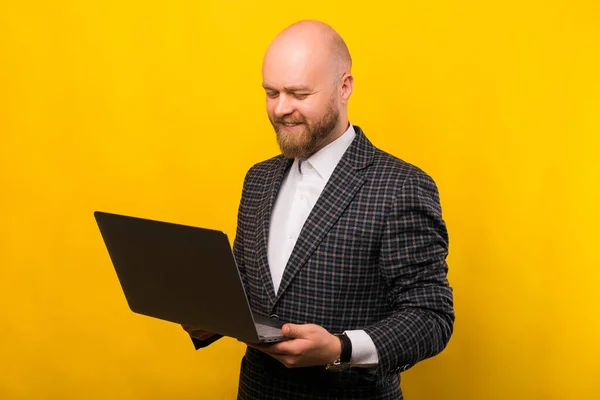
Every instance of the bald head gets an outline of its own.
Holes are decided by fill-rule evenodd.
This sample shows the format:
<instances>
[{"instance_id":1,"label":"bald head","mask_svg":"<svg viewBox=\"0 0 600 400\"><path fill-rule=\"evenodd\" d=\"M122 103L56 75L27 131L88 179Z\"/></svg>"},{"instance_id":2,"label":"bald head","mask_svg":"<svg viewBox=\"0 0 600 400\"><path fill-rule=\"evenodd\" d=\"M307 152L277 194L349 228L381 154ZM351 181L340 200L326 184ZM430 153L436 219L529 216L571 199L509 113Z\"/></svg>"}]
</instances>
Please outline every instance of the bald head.
<instances>
[{"instance_id":1,"label":"bald head","mask_svg":"<svg viewBox=\"0 0 600 400\"><path fill-rule=\"evenodd\" d=\"M345 73L351 73L352 60L347 46L342 37L330 26L322 22L313 20L304 20L293 24L285 29L273 40L268 49L265 56L265 62L270 61L270 59L291 56L295 59L303 57L308 61L312 61L321 68L326 68L334 74L336 78Z\"/></svg>"}]
</instances>

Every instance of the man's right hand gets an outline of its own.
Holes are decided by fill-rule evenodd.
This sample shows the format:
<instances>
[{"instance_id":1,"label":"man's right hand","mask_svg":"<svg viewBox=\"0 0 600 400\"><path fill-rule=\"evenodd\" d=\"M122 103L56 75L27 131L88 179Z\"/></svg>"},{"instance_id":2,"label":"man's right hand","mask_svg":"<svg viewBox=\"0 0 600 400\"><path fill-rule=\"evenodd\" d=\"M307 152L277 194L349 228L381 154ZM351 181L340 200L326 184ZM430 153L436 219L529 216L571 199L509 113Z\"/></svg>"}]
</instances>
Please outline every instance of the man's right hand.
<instances>
[{"instance_id":1,"label":"man's right hand","mask_svg":"<svg viewBox=\"0 0 600 400\"><path fill-rule=\"evenodd\" d=\"M182 325L183 329L193 338L199 340L206 340L213 336L215 334L213 333L202 330L190 325Z\"/></svg>"}]
</instances>

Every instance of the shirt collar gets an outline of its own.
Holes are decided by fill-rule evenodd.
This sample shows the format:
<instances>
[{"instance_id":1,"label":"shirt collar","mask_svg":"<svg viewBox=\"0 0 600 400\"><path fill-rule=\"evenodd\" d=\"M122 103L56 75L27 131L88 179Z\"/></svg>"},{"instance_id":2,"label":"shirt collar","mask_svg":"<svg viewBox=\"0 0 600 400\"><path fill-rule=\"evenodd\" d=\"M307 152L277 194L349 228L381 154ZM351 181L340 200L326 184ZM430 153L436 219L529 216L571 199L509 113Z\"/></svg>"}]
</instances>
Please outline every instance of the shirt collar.
<instances>
[{"instance_id":1,"label":"shirt collar","mask_svg":"<svg viewBox=\"0 0 600 400\"><path fill-rule=\"evenodd\" d=\"M349 122L349 127L340 137L321 149L306 160L297 160L298 162L300 171L303 163L307 162L311 164L320 177L326 181L328 181L337 165L348 148L354 139L356 135L353 125Z\"/></svg>"}]
</instances>

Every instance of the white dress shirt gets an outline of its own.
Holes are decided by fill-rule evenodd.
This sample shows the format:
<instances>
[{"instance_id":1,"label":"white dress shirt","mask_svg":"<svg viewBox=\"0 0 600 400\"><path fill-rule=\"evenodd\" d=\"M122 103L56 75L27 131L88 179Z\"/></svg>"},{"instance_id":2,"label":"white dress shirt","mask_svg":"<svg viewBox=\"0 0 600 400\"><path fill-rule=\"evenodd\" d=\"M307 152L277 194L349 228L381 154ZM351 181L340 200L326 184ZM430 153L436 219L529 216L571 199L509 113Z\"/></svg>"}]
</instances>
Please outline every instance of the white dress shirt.
<instances>
[{"instance_id":1,"label":"white dress shirt","mask_svg":"<svg viewBox=\"0 0 600 400\"><path fill-rule=\"evenodd\" d=\"M268 245L268 261L275 291L277 294L284 270L303 226L311 211L338 163L356 136L353 126L351 124L345 133L333 142L329 144L307 159L295 159L292 166L285 176L273 208L271 216ZM351 364L358 366L372 366L378 363L377 351L372 340L365 331L361 330L345 331L352 343Z\"/></svg>"}]
</instances>

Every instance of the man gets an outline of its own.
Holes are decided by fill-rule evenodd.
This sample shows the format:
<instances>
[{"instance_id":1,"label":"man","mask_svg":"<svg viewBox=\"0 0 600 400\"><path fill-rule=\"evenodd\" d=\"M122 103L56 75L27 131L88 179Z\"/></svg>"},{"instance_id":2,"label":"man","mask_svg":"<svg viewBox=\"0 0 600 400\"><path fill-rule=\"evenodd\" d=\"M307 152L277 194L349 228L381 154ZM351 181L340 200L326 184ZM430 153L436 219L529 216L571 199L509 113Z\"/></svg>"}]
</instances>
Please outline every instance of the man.
<instances>
[{"instance_id":1,"label":"man","mask_svg":"<svg viewBox=\"0 0 600 400\"><path fill-rule=\"evenodd\" d=\"M432 179L419 169L375 148L359 127L348 123L347 106L353 87L350 55L342 38L328 25L315 21L300 21L281 32L267 49L263 65L263 80L269 116L283 154L251 167L245 179L239 211L234 253L253 311L289 322L281 330L290 340L274 344L249 345L241 364L238 399L402 399L398 373L443 350L451 335L454 321L452 292L446 279L447 233L442 217L437 189ZM185 326L198 348L208 345L220 337Z\"/></svg>"}]
</instances>

